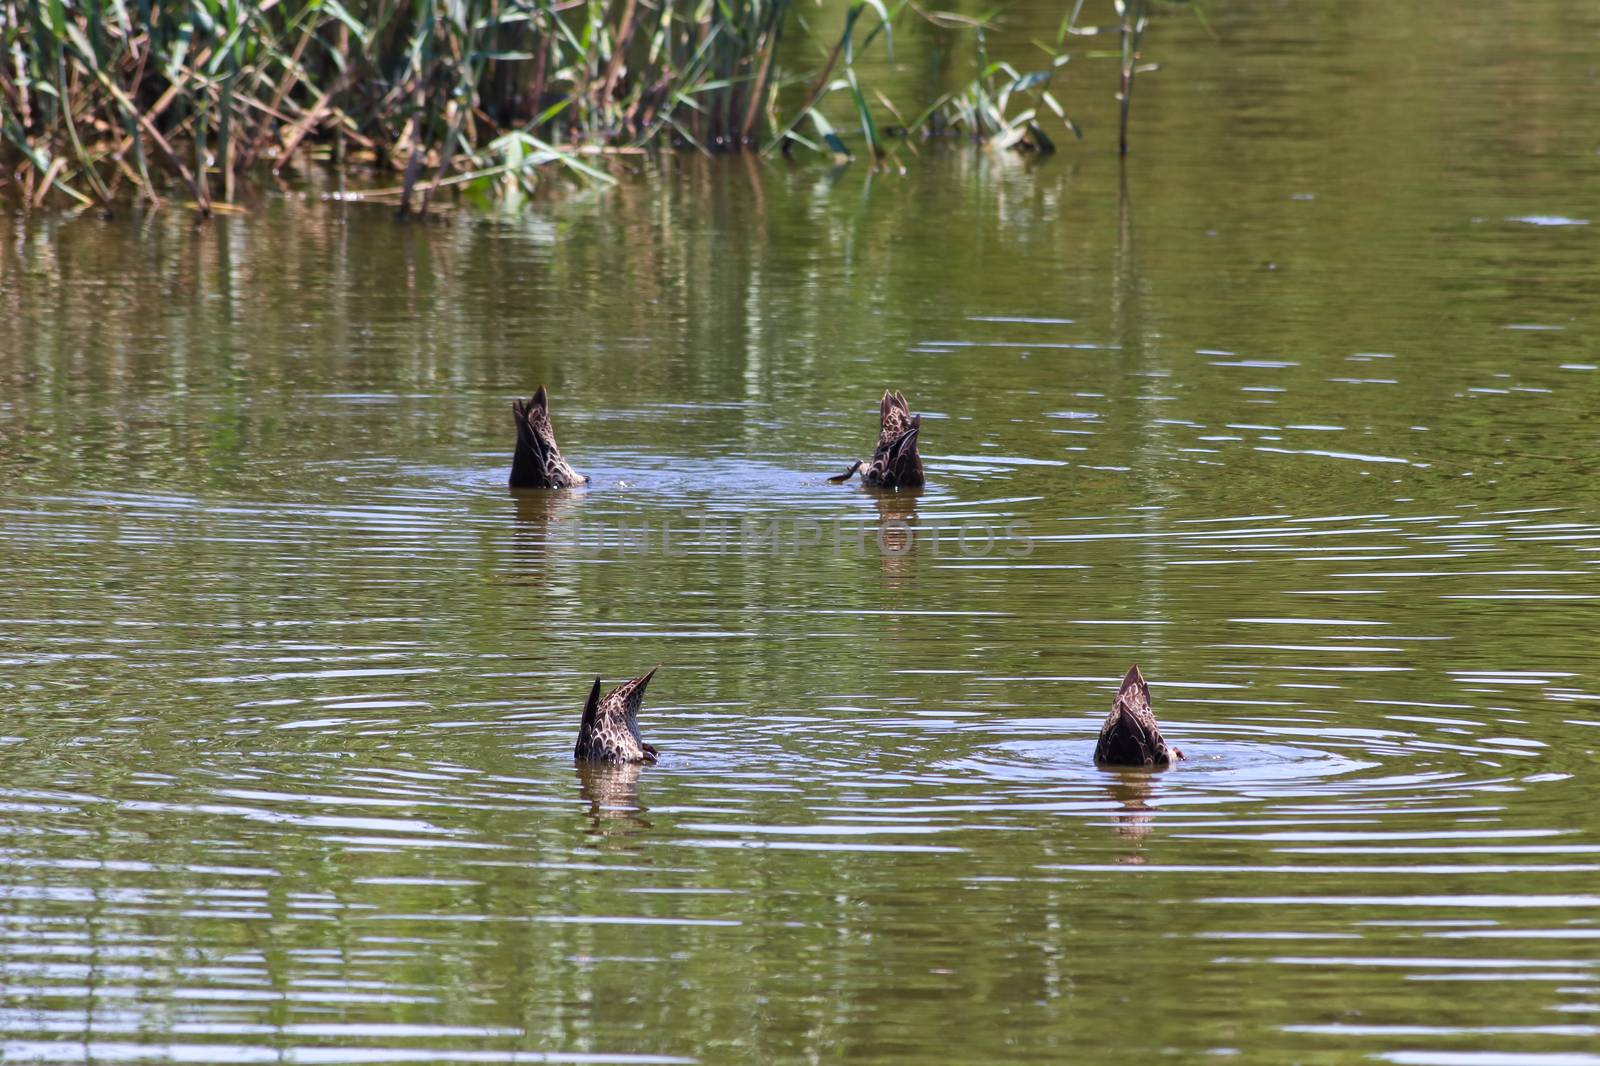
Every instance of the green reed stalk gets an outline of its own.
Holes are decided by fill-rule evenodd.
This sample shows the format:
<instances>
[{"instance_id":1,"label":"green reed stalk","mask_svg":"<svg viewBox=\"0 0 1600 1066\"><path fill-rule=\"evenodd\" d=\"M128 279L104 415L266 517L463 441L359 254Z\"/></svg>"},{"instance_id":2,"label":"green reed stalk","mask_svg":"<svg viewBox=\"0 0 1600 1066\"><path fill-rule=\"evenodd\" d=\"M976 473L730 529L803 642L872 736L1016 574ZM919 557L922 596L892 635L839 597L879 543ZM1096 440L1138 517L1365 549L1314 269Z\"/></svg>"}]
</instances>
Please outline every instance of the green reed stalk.
<instances>
[{"instance_id":1,"label":"green reed stalk","mask_svg":"<svg viewBox=\"0 0 1600 1066\"><path fill-rule=\"evenodd\" d=\"M1126 156L1128 148L1128 127L1134 81L1136 70L1135 61L1147 22L1146 0L1118 0L1117 6L1120 17L1120 69L1121 87L1119 95L1120 110L1119 133L1119 155Z\"/></svg>"}]
</instances>

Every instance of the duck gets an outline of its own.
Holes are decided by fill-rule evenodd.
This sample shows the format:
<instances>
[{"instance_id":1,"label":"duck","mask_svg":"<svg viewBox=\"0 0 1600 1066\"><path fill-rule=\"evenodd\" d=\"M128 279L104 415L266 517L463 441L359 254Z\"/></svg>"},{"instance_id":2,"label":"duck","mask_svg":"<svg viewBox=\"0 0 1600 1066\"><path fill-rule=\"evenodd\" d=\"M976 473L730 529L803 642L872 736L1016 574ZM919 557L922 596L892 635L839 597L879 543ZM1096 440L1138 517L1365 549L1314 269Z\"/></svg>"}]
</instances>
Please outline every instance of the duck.
<instances>
[{"instance_id":1,"label":"duck","mask_svg":"<svg viewBox=\"0 0 1600 1066\"><path fill-rule=\"evenodd\" d=\"M1102 725L1094 756L1097 765L1119 767L1142 767L1164 769L1185 758L1181 750L1165 743L1152 710L1148 686L1136 663L1130 669L1121 683L1112 708Z\"/></svg>"},{"instance_id":2,"label":"duck","mask_svg":"<svg viewBox=\"0 0 1600 1066\"><path fill-rule=\"evenodd\" d=\"M903 393L885 390L880 405L880 436L871 460L857 460L842 474L828 478L831 483L843 483L859 471L863 483L869 486L891 489L922 486L926 481L917 448L921 416L912 414Z\"/></svg>"},{"instance_id":3,"label":"duck","mask_svg":"<svg viewBox=\"0 0 1600 1066\"><path fill-rule=\"evenodd\" d=\"M545 386L541 383L529 401L514 400L512 404L517 432L517 439L509 481L510 488L572 488L588 484L589 476L578 474L565 460L556 441L549 415L549 397Z\"/></svg>"},{"instance_id":4,"label":"duck","mask_svg":"<svg viewBox=\"0 0 1600 1066\"><path fill-rule=\"evenodd\" d=\"M646 687L660 664L646 674L623 683L601 697L601 679L596 677L584 708L578 737L574 751L575 761L582 763L632 764L655 764L659 758L659 749L643 741L637 723L637 717Z\"/></svg>"}]
</instances>

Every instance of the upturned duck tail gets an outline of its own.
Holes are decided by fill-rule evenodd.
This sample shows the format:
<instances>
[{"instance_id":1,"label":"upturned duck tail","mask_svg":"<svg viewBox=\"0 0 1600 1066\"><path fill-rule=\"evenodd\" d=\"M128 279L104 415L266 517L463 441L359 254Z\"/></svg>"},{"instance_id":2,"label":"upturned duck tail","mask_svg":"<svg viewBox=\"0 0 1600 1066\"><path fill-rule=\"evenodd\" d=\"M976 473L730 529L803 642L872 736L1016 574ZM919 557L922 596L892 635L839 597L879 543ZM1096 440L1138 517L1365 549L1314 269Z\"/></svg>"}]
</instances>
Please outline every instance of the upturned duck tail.
<instances>
[{"instance_id":1,"label":"upturned duck tail","mask_svg":"<svg viewBox=\"0 0 1600 1066\"><path fill-rule=\"evenodd\" d=\"M916 447L920 432L920 415L912 426L891 443L889 450L889 460L892 465L898 465L904 463L907 459L916 456Z\"/></svg>"},{"instance_id":2,"label":"upturned duck tail","mask_svg":"<svg viewBox=\"0 0 1600 1066\"><path fill-rule=\"evenodd\" d=\"M828 481L832 483L842 483L848 481L850 477L856 474L863 464L863 460L856 460L845 472L839 475L829 477Z\"/></svg>"},{"instance_id":3,"label":"upturned duck tail","mask_svg":"<svg viewBox=\"0 0 1600 1066\"><path fill-rule=\"evenodd\" d=\"M529 401L517 399L512 402L517 437L509 482L510 488L536 488L549 487L545 472L548 447L536 431L534 420L540 415L548 419L548 395L542 383Z\"/></svg>"}]
</instances>

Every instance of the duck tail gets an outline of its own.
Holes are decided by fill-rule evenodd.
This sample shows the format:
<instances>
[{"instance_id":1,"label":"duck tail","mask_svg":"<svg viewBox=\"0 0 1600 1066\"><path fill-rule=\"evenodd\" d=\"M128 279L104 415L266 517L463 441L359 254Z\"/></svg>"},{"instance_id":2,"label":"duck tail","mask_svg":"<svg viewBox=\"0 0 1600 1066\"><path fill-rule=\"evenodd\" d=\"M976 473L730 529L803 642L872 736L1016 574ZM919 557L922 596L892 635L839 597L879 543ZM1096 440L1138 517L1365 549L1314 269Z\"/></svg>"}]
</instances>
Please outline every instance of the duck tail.
<instances>
[{"instance_id":1,"label":"duck tail","mask_svg":"<svg viewBox=\"0 0 1600 1066\"><path fill-rule=\"evenodd\" d=\"M582 760L592 757L591 750L594 744L594 733L599 708L601 684L600 678L596 676L583 710L578 737L574 751L575 758Z\"/></svg>"},{"instance_id":2,"label":"duck tail","mask_svg":"<svg viewBox=\"0 0 1600 1066\"><path fill-rule=\"evenodd\" d=\"M908 457L916 454L916 446L920 431L920 422L918 421L893 441L889 448L889 460L892 465L901 463Z\"/></svg>"},{"instance_id":3,"label":"duck tail","mask_svg":"<svg viewBox=\"0 0 1600 1066\"><path fill-rule=\"evenodd\" d=\"M511 488L530 488L545 487L544 472L544 450L531 422L531 414L542 406L537 393L531 401L513 400L512 405L517 436L509 482Z\"/></svg>"},{"instance_id":4,"label":"duck tail","mask_svg":"<svg viewBox=\"0 0 1600 1066\"><path fill-rule=\"evenodd\" d=\"M1116 698L1118 704L1125 703L1131 709L1149 712L1152 706L1148 686L1137 664L1134 664L1126 674L1119 688Z\"/></svg>"}]
</instances>

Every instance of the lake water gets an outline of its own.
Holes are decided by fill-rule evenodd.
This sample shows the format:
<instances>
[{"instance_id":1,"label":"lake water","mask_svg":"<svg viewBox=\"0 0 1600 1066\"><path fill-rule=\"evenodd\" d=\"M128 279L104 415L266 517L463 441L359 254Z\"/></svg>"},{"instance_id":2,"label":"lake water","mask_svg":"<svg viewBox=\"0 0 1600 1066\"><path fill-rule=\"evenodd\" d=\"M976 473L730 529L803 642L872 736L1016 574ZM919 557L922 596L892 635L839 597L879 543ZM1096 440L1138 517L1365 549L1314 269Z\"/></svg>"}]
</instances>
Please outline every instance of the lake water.
<instances>
[{"instance_id":1,"label":"lake water","mask_svg":"<svg viewBox=\"0 0 1600 1066\"><path fill-rule=\"evenodd\" d=\"M505 218L459 210L428 226L290 190L197 229L181 210L124 219L0 216L0 1052L6 1062L1280 1062L1588 1066L1600 1063L1600 497L1595 10L1214 3L1215 43L1188 17L1162 17L1147 50L1170 65L1138 83L1133 156L1118 169L1109 65L1075 68L1068 102L1090 139L1040 163L925 147L900 173L677 157L608 192L577 193ZM588 684L635 676L660 661L640 724L663 758L644 770L575 770L570 751ZM1089 757L1117 681L1133 661L1146 671L1167 736L1191 758L1163 774L1100 772ZM870 449L884 387L924 412L925 491L883 495L824 481ZM543 382L584 493L509 494L510 400ZM919 78L911 32L883 84Z\"/></svg>"}]
</instances>

